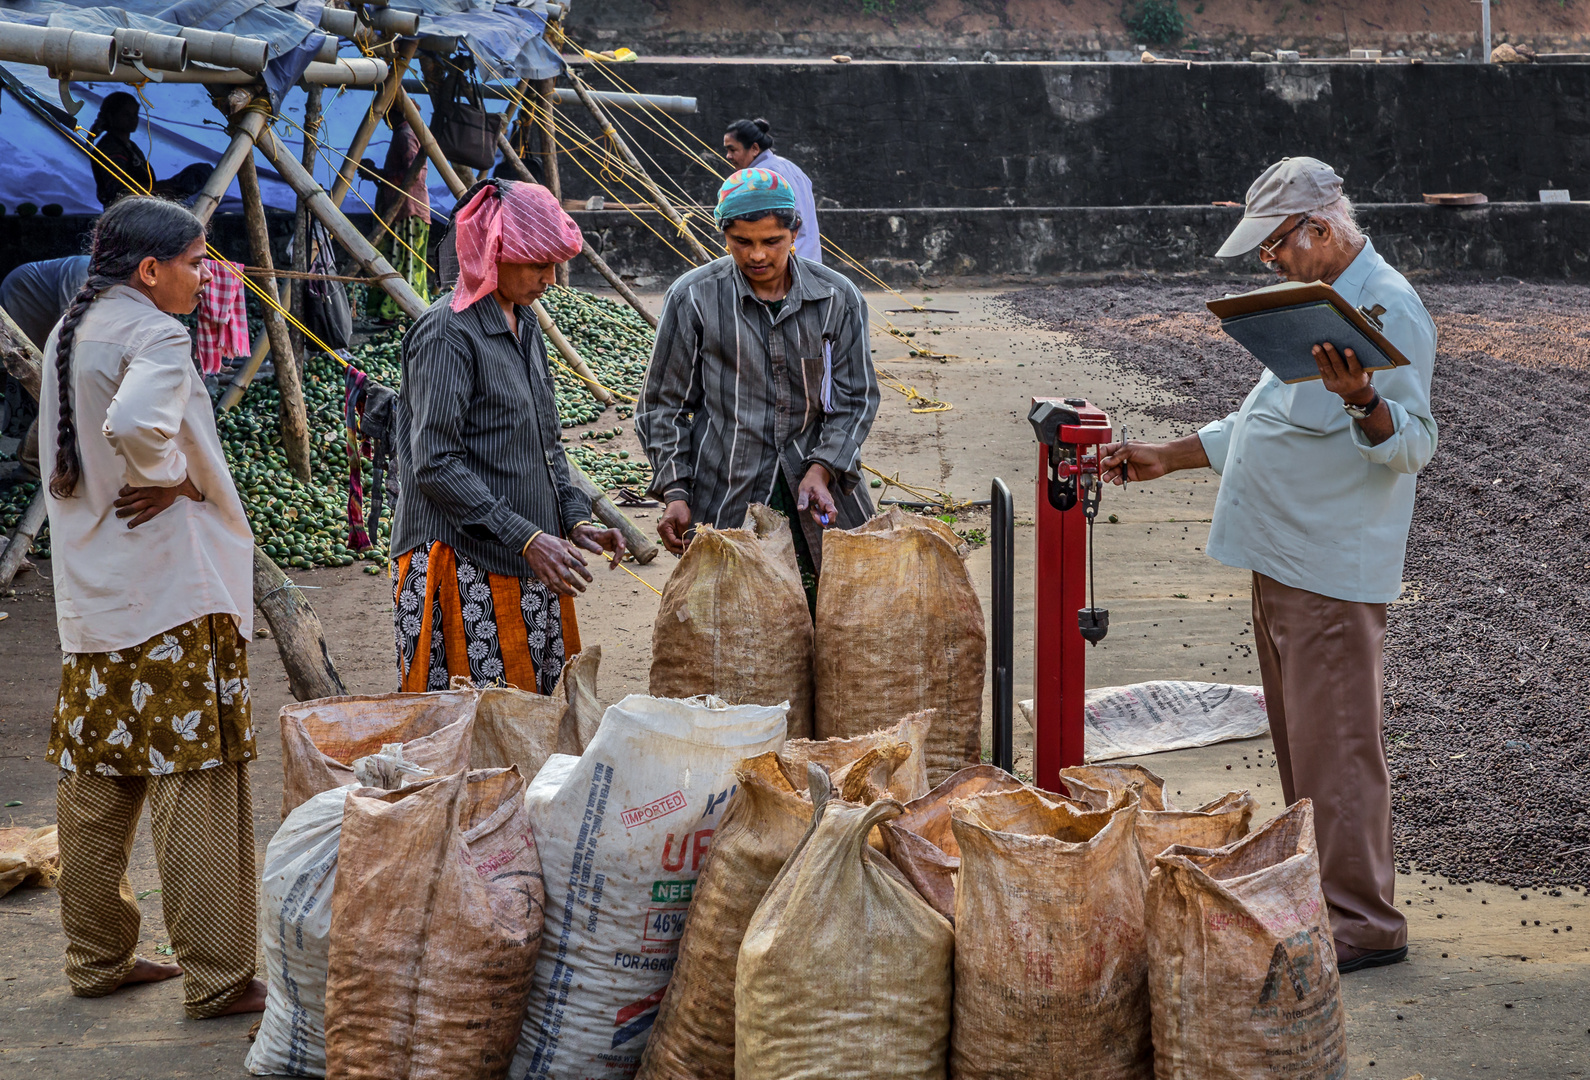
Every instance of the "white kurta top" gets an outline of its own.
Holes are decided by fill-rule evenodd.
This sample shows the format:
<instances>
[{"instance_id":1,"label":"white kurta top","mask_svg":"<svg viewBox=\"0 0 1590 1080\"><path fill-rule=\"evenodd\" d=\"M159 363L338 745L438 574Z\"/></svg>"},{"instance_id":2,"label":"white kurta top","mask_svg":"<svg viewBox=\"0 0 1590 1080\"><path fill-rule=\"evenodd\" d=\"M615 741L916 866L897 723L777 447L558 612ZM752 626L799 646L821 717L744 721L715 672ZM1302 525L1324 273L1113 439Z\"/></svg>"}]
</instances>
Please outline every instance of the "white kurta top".
<instances>
[{"instance_id":1,"label":"white kurta top","mask_svg":"<svg viewBox=\"0 0 1590 1080\"><path fill-rule=\"evenodd\" d=\"M73 401L82 477L73 496L63 500L47 495L59 635L63 652L103 652L137 645L164 631L209 614L231 614L245 640L253 634L252 566L253 537L222 451L209 396L191 358L188 331L136 289L114 285L91 304L77 328L72 358ZM180 498L156 517L133 530L115 516L113 504L122 485L176 487L186 475L205 496L203 503ZM40 422L40 465L46 484L55 467L58 388L55 362L58 325L46 343Z\"/></svg>"}]
</instances>

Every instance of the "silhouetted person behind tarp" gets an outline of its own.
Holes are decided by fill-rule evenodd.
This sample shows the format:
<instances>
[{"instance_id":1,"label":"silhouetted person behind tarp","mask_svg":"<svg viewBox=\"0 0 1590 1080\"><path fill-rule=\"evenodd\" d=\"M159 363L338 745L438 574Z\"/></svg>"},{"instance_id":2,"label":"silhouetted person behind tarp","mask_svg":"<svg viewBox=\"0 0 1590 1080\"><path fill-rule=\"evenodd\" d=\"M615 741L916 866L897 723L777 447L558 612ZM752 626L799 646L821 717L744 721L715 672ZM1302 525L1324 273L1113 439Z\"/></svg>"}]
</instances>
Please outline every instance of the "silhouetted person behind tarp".
<instances>
[{"instance_id":1,"label":"silhouetted person behind tarp","mask_svg":"<svg viewBox=\"0 0 1590 1080\"><path fill-rule=\"evenodd\" d=\"M212 165L200 162L191 164L169 179L156 181L143 151L131 138L139 126L139 103L137 97L125 92L115 92L105 99L90 131L91 136L97 137L96 147L100 153L92 161L97 197L106 209L121 196L131 193L185 199L190 198L201 190L214 169Z\"/></svg>"}]
</instances>

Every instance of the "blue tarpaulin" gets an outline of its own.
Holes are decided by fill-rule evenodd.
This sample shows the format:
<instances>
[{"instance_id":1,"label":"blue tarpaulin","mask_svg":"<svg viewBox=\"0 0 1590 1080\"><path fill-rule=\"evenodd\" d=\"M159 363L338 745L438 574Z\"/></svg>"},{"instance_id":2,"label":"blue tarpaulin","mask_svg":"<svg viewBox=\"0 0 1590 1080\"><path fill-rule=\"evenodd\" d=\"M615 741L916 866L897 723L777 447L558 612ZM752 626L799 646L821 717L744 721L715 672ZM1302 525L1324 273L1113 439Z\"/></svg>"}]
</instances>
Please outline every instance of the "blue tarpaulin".
<instances>
[{"instance_id":1,"label":"blue tarpaulin","mask_svg":"<svg viewBox=\"0 0 1590 1080\"><path fill-rule=\"evenodd\" d=\"M281 120L273 124L277 137L300 157L306 92L290 87L321 43L321 31L315 28L323 0L271 3L265 0L119 0L115 6L54 0L0 0L0 19L44 25L69 25L108 34L116 25L155 30L185 25L261 38L272 43L272 70L266 73ZM8 89L0 94L0 204L13 211L18 203L59 204L68 214L100 212L88 156ZM458 37L478 60L483 76L507 79L554 77L562 71L561 57L544 41L545 0L516 4L479 0L392 0L391 7L422 12L420 35ZM157 178L166 179L193 162L216 163L230 140L204 86L190 83L151 83L138 90L145 103L138 140ZM324 88L321 152L313 171L329 190L345 150L372 100L370 88ZM117 82L73 82L72 94L86 103L75 122L87 130L106 96L133 88ZM8 65L6 71L45 102L59 104L58 85L38 66ZM290 210L296 205L293 193L259 156L262 199L268 208ZM365 212L375 201L375 182L361 179L343 204L345 213ZM433 212L445 216L455 200L432 168L429 183ZM391 133L381 124L364 156L383 163ZM236 212L242 208L235 180L219 212ZM503 110L509 102L487 101L487 108ZM343 44L344 55L359 55L354 46Z\"/></svg>"}]
</instances>

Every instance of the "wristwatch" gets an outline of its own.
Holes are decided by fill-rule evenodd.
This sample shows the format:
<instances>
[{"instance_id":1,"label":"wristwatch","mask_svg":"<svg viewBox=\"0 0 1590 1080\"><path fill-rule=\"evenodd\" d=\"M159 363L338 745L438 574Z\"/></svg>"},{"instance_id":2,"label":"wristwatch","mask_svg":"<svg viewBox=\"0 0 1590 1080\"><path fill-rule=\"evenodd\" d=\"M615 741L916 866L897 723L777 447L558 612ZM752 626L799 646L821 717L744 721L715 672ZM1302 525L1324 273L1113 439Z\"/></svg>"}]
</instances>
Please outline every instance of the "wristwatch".
<instances>
[{"instance_id":1,"label":"wristwatch","mask_svg":"<svg viewBox=\"0 0 1590 1080\"><path fill-rule=\"evenodd\" d=\"M1369 402L1363 405L1357 405L1344 401L1343 406L1348 415L1355 421L1362 421L1368 418L1378 407L1382 400L1377 390Z\"/></svg>"}]
</instances>

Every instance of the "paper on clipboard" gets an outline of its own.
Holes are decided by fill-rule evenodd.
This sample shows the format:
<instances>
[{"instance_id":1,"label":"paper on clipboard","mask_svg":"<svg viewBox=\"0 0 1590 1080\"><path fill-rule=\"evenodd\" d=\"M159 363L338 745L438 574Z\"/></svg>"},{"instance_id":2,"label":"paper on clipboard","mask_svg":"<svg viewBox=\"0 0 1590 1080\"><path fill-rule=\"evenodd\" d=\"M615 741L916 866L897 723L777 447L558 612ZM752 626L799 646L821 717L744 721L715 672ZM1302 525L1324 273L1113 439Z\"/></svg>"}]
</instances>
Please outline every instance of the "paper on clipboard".
<instances>
[{"instance_id":1,"label":"paper on clipboard","mask_svg":"<svg viewBox=\"0 0 1590 1080\"><path fill-rule=\"evenodd\" d=\"M1206 302L1209 310L1221 319L1222 329L1255 356L1283 382L1291 384L1320 378L1318 367L1312 355L1312 347L1328 341L1340 351L1351 349L1367 372L1409 365L1409 361L1384 335L1367 314L1349 303L1329 285L1317 281L1309 283L1286 283Z\"/></svg>"}]
</instances>

